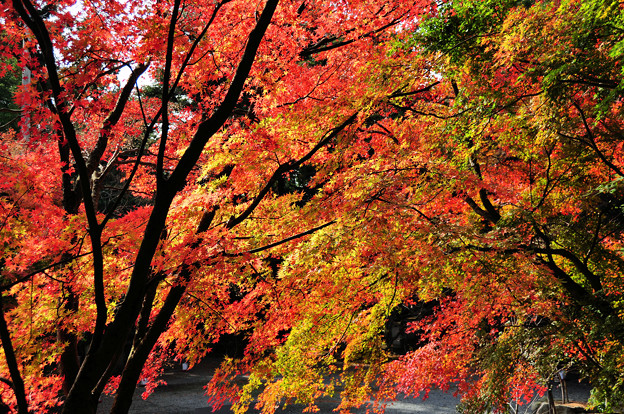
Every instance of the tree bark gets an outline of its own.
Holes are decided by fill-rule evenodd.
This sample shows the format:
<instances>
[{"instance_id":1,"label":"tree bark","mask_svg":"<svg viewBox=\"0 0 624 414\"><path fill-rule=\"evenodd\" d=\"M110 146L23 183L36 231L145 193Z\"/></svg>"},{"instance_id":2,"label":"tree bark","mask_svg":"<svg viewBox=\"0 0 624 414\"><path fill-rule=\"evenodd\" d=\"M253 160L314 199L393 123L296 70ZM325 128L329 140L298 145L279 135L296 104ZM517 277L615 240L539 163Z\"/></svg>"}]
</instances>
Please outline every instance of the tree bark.
<instances>
[{"instance_id":1,"label":"tree bark","mask_svg":"<svg viewBox=\"0 0 624 414\"><path fill-rule=\"evenodd\" d=\"M18 407L18 414L28 414L28 405L23 380L20 373L16 357L6 322L5 318L2 294L0 291L0 338L8 367L12 380L12 384Z\"/></svg>"},{"instance_id":2,"label":"tree bark","mask_svg":"<svg viewBox=\"0 0 624 414\"><path fill-rule=\"evenodd\" d=\"M60 358L60 372L63 377L63 387L62 387L64 395L68 395L71 389L71 387L78 373L79 367L79 363L77 347L78 340L76 334L60 326L57 330L57 340L61 343L66 343ZM64 301L63 307L69 312L74 313L79 310L79 306L78 297L71 291L68 296Z\"/></svg>"}]
</instances>

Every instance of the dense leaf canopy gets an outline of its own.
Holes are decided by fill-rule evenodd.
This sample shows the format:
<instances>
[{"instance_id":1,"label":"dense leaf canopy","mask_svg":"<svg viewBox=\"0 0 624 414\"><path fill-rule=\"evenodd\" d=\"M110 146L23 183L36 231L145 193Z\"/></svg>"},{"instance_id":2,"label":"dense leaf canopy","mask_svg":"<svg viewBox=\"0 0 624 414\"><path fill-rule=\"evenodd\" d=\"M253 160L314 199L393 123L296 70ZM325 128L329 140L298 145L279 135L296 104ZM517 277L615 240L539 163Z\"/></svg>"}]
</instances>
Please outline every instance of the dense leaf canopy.
<instances>
[{"instance_id":1,"label":"dense leaf canopy","mask_svg":"<svg viewBox=\"0 0 624 414\"><path fill-rule=\"evenodd\" d=\"M313 411L316 398L339 394L343 410L377 401L373 409L403 395L425 395L433 388L457 390L465 412L503 411L543 390L560 369L575 369L592 383L594 405L607 411L624 404L624 239L624 116L623 99L624 11L617 1L486 1L144 0L11 0L0 7L0 296L1 400L20 412L94 413L102 392L115 394L114 413L127 413L138 380L147 381L146 396L157 386L164 366L173 360L199 363L219 342L236 337L244 351L222 364L206 391L215 407L230 398L240 413L252 404L271 414L280 404L305 403ZM31 72L31 82L20 82L19 71ZM233 379L242 372L250 374L246 385Z\"/></svg>"}]
</instances>

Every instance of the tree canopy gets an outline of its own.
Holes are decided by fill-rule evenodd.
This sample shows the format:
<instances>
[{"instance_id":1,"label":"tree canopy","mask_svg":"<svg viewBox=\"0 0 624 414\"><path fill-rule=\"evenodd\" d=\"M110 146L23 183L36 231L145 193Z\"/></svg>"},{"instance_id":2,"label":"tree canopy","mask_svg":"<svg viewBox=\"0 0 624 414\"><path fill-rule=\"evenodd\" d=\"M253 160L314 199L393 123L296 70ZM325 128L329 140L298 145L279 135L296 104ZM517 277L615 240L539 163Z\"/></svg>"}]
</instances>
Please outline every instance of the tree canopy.
<instances>
[{"instance_id":1,"label":"tree canopy","mask_svg":"<svg viewBox=\"0 0 624 414\"><path fill-rule=\"evenodd\" d=\"M623 96L624 12L616 1L467 1L179 0L137 1L11 0L0 7L0 112L13 114L0 128L0 396L17 412L95 413L102 392L116 395L112 413L127 413L138 381L146 381L145 397L160 383L159 375L170 360L199 363L221 339L235 335L245 350L234 359L226 359L206 389L215 407L231 398L238 413L253 404L270 414L281 404L303 403L313 410L316 398L339 393L343 411L375 400L374 409L402 395L426 395L432 388L457 389L464 412L507 411L511 401L521 402L542 390L559 370L573 368L590 381L594 406L605 411L624 405L623 237L624 227L624 121ZM31 83L19 84L19 71L31 71ZM233 380L240 373L250 374L246 385Z\"/></svg>"}]
</instances>

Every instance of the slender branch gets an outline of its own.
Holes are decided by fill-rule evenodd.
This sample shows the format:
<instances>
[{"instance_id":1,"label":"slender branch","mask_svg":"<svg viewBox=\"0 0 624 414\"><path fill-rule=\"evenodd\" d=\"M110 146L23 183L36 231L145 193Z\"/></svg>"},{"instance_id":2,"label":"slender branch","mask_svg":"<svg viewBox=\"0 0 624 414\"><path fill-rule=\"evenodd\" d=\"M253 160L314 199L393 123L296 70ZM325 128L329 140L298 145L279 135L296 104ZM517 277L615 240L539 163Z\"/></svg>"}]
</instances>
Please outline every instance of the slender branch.
<instances>
[{"instance_id":1,"label":"slender branch","mask_svg":"<svg viewBox=\"0 0 624 414\"><path fill-rule=\"evenodd\" d=\"M562 248L552 248L549 247L545 248L532 248L533 252L559 256L570 261L575 267L587 280L594 291L594 292L598 292L602 291L602 284L600 278L594 273L590 271L588 267L581 259L571 252Z\"/></svg>"},{"instance_id":2,"label":"slender branch","mask_svg":"<svg viewBox=\"0 0 624 414\"><path fill-rule=\"evenodd\" d=\"M0 286L0 293L8 290L14 286L23 282L40 273L44 272L57 266L69 263L73 261L78 258L90 255L93 253L92 251L76 255L71 255L71 257L59 261L30 272L19 277L14 281L10 283ZM103 246L107 244L108 243L103 243Z\"/></svg>"},{"instance_id":3,"label":"slender branch","mask_svg":"<svg viewBox=\"0 0 624 414\"><path fill-rule=\"evenodd\" d=\"M604 154L599 149L595 140L595 137L589 125L584 112L578 103L573 102L573 106L577 109L580 115L589 140L588 144L605 164L619 176L624 177L624 172L618 167L606 158Z\"/></svg>"},{"instance_id":4,"label":"slender branch","mask_svg":"<svg viewBox=\"0 0 624 414\"><path fill-rule=\"evenodd\" d=\"M199 303L203 304L205 306L212 312L225 322L225 324L229 326L229 328L233 331L237 330L236 329L221 312L216 309L204 300L193 293L187 291L186 295L194 299Z\"/></svg>"},{"instance_id":5,"label":"slender branch","mask_svg":"<svg viewBox=\"0 0 624 414\"><path fill-rule=\"evenodd\" d=\"M336 223L333 219L332 221L325 223L321 225L300 233L294 235L273 243L257 248L250 250L245 253L252 254L257 253L289 242L310 234Z\"/></svg>"},{"instance_id":6,"label":"slender branch","mask_svg":"<svg viewBox=\"0 0 624 414\"><path fill-rule=\"evenodd\" d=\"M314 148L298 160L293 162L282 164L276 170L245 211L244 211L237 217L232 217L227 224L227 228L232 228L243 221L252 213L269 191L273 185L283 174L300 166L306 162L318 151L325 146L349 125L355 121L358 113L354 113L339 126L329 131L324 138L320 140Z\"/></svg>"},{"instance_id":7,"label":"slender branch","mask_svg":"<svg viewBox=\"0 0 624 414\"><path fill-rule=\"evenodd\" d=\"M163 116L163 132L161 138L161 143L159 147L156 169L157 179L163 176L164 169L163 165L165 157L164 149L166 145L168 130L168 111L167 109L168 103L175 93L177 86L190 63L190 59L200 42L205 36L208 30L216 18L220 9L232 0L223 0L216 5L210 18L203 28L200 34L196 37L179 69L175 80L169 89L169 83L170 73L166 70L170 68L171 63L169 54L166 62L161 109ZM169 46L175 38L172 34L175 30L175 24L172 17L172 24L170 27L170 36L173 36L168 41L168 53L169 51Z\"/></svg>"},{"instance_id":8,"label":"slender branch","mask_svg":"<svg viewBox=\"0 0 624 414\"><path fill-rule=\"evenodd\" d=\"M162 105L162 129L160 142L158 151L156 171L157 189L161 186L164 181L163 169L164 159L169 129L168 104L171 97L169 93L169 85L173 55L173 49L175 37L175 31L180 4L182 0L175 0L172 15L170 22L167 40L167 45L163 81L163 85L161 101Z\"/></svg>"},{"instance_id":9,"label":"slender branch","mask_svg":"<svg viewBox=\"0 0 624 414\"><path fill-rule=\"evenodd\" d=\"M123 187L108 212L105 218L101 221L100 227L103 229L107 223L113 216L117 208L121 203L126 193L127 193L140 165L142 165L142 160L148 140L152 131L153 131L160 113L162 111L162 107L152 120L152 122L145 129L143 138L140 144L134 165Z\"/></svg>"},{"instance_id":10,"label":"slender branch","mask_svg":"<svg viewBox=\"0 0 624 414\"><path fill-rule=\"evenodd\" d=\"M456 118L474 109L472 108L467 108L456 113L449 115L439 115L435 113L431 112L427 112L421 111L409 106L405 106L392 103L388 103L394 108L400 110L407 111L423 116L430 116L437 119L443 120L447 120L451 119Z\"/></svg>"},{"instance_id":11,"label":"slender branch","mask_svg":"<svg viewBox=\"0 0 624 414\"><path fill-rule=\"evenodd\" d=\"M424 87L414 91L402 92L402 91L404 87L398 89L394 92L388 96L388 98L392 98L409 96L419 94L421 93L430 91L434 87L441 83L441 81L437 81L425 87Z\"/></svg>"},{"instance_id":12,"label":"slender branch","mask_svg":"<svg viewBox=\"0 0 624 414\"><path fill-rule=\"evenodd\" d=\"M200 42L205 36L208 30L216 18L220 9L226 4L232 0L223 0L216 5L210 18L200 33L195 39L193 43L187 53L183 62L178 70L178 74L170 89L170 98L174 95L175 90L185 71L188 66L196 64L200 60L190 63L190 59L191 59L194 52Z\"/></svg>"},{"instance_id":13,"label":"slender branch","mask_svg":"<svg viewBox=\"0 0 624 414\"><path fill-rule=\"evenodd\" d=\"M344 339L355 318L360 312L360 308L358 307L357 309L352 312L348 322L346 326L341 335L331 348L327 349L329 350L320 358L324 358L328 356L333 354L338 347L339 346L340 346Z\"/></svg>"},{"instance_id":14,"label":"slender branch","mask_svg":"<svg viewBox=\"0 0 624 414\"><path fill-rule=\"evenodd\" d=\"M563 79L558 81L558 83L567 84L576 84L596 87L608 89L614 89L618 87L619 83L615 81L610 80L596 79L592 80L590 79L586 80L580 79Z\"/></svg>"},{"instance_id":15,"label":"slender branch","mask_svg":"<svg viewBox=\"0 0 624 414\"><path fill-rule=\"evenodd\" d=\"M609 303L597 296L590 294L583 286L578 283L566 272L559 267L554 260L553 255L558 255L564 257L573 262L585 277L588 277L583 269L584 265L576 256L564 249L552 249L550 237L546 234L535 224L534 230L539 238L543 241L545 248L535 247L530 250L536 253L542 253L546 255L547 260L538 256L538 260L549 268L553 274L560 282L569 295L574 300L580 305L585 305L590 304L594 306L605 316L612 314L614 312ZM593 274L589 276L589 281L596 293L601 290L600 281L591 280L598 277ZM581 264L580 268L577 264Z\"/></svg>"},{"instance_id":16,"label":"slender branch","mask_svg":"<svg viewBox=\"0 0 624 414\"><path fill-rule=\"evenodd\" d=\"M115 106L104 121L100 131L98 140L95 146L91 152L87 164L87 168L90 174L96 170L107 146L112 127L117 124L125 108L131 93L138 79L145 71L148 67L150 63L141 63L134 69L122 90L118 98Z\"/></svg>"},{"instance_id":17,"label":"slender branch","mask_svg":"<svg viewBox=\"0 0 624 414\"><path fill-rule=\"evenodd\" d=\"M323 39L315 45L309 46L302 50L299 55L302 59L313 55L348 45L357 41L374 35L396 25L402 21L403 16L394 19L388 23L378 28L363 34L355 38L343 41L332 43L333 41L338 39L338 35Z\"/></svg>"},{"instance_id":18,"label":"slender branch","mask_svg":"<svg viewBox=\"0 0 624 414\"><path fill-rule=\"evenodd\" d=\"M261 14L255 27L250 34L241 60L224 99L215 112L205 121L200 123L194 136L169 179L170 190L175 192L183 187L189 173L198 160L204 147L208 141L225 123L231 114L237 103L256 56L258 48L278 4L278 0L268 0Z\"/></svg>"},{"instance_id":19,"label":"slender branch","mask_svg":"<svg viewBox=\"0 0 624 414\"><path fill-rule=\"evenodd\" d=\"M598 244L600 231L602 224L602 213L599 213L598 216L597 220L596 229L593 236L591 244L585 256L583 263L587 266L588 261L594 250Z\"/></svg>"},{"instance_id":20,"label":"slender branch","mask_svg":"<svg viewBox=\"0 0 624 414\"><path fill-rule=\"evenodd\" d=\"M91 82L87 83L82 89L79 93L75 94L74 99L74 103L70 109L69 108L68 113L71 117L76 108L75 102L81 99L84 94L92 87L96 84L97 81L105 76L118 72L122 68L130 65L125 62L106 70L99 72ZM73 73L74 76L79 73Z\"/></svg>"},{"instance_id":21,"label":"slender branch","mask_svg":"<svg viewBox=\"0 0 624 414\"><path fill-rule=\"evenodd\" d=\"M596 303L597 301L580 285L573 280L570 275L561 269L555 262L551 254L547 253L548 261L541 258L538 259L547 266L551 270L553 274L561 283L564 288L570 296L575 301L580 305L585 305L594 303L603 306L599 306L600 310L607 315L612 313L612 310L607 307L605 303Z\"/></svg>"},{"instance_id":22,"label":"slender branch","mask_svg":"<svg viewBox=\"0 0 624 414\"><path fill-rule=\"evenodd\" d=\"M542 194L538 203L532 209L532 211L537 211L544 203L551 190L554 189L557 179L554 184L551 178L552 158L551 159L552 150L546 150L547 160L547 167L545 172L545 176L546 182ZM549 189L550 183L553 183L551 188Z\"/></svg>"},{"instance_id":23,"label":"slender branch","mask_svg":"<svg viewBox=\"0 0 624 414\"><path fill-rule=\"evenodd\" d=\"M5 113L9 113L20 114L24 111L21 109L1 108L0 108L0 112Z\"/></svg>"},{"instance_id":24,"label":"slender branch","mask_svg":"<svg viewBox=\"0 0 624 414\"><path fill-rule=\"evenodd\" d=\"M33 189L33 185L28 185L26 189L14 200L11 207L7 213L6 214L0 225L0 229L3 229L6 225L7 222L12 215L14 211L15 211L19 204L19 203L24 196Z\"/></svg>"}]
</instances>

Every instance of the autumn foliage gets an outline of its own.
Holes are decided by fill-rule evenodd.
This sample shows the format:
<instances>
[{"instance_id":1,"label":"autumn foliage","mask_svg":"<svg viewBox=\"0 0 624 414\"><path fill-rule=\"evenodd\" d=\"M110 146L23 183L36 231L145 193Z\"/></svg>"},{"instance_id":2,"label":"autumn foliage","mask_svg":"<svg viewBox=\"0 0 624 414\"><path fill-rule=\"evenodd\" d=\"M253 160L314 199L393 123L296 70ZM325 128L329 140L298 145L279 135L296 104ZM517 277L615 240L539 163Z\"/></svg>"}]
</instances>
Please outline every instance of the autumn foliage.
<instances>
[{"instance_id":1,"label":"autumn foliage","mask_svg":"<svg viewBox=\"0 0 624 414\"><path fill-rule=\"evenodd\" d=\"M0 7L0 85L3 123L0 127L0 391L3 402L18 412L95 413L102 392L115 395L114 413L128 412L138 380L147 381L146 396L159 384L159 374L170 361L200 362L223 338L238 338L245 352L225 361L207 388L207 399L216 406L229 398L238 412L252 405L271 413L281 404L300 403L313 410L317 398L338 394L344 411L374 401L373 410L402 395L423 395L435 387L459 393L465 412L501 411L543 390L559 369L574 369L591 382L596 408L610 410L624 404L624 254L624 117L623 98L624 12L616 1L437 1L179 0L137 1L11 0ZM233 379L242 372L250 375L245 386ZM17 85L19 74L29 72L32 80Z\"/></svg>"}]
</instances>

